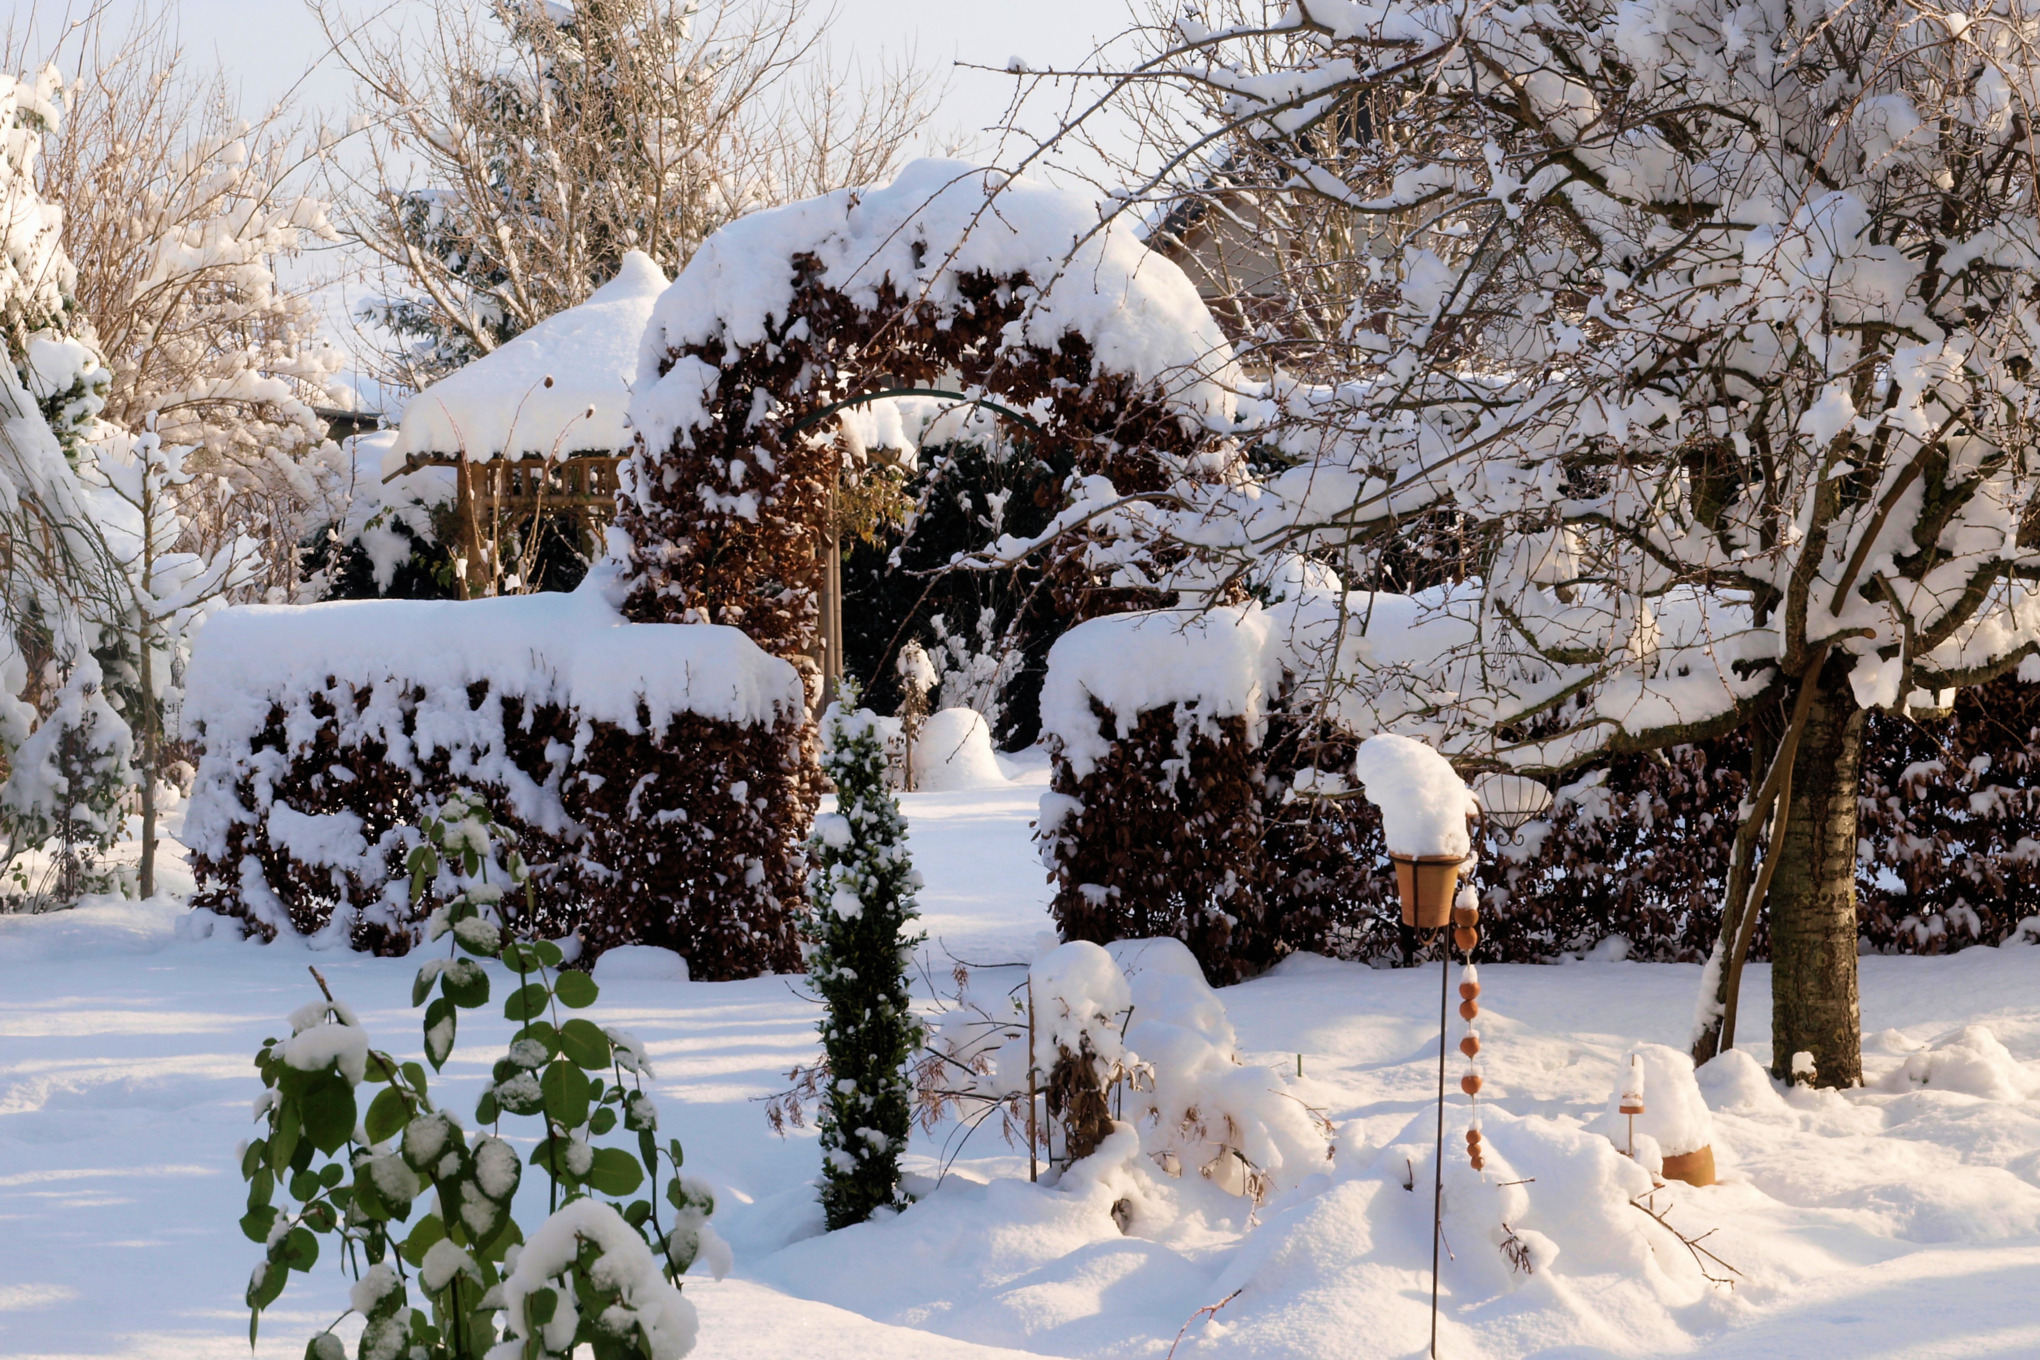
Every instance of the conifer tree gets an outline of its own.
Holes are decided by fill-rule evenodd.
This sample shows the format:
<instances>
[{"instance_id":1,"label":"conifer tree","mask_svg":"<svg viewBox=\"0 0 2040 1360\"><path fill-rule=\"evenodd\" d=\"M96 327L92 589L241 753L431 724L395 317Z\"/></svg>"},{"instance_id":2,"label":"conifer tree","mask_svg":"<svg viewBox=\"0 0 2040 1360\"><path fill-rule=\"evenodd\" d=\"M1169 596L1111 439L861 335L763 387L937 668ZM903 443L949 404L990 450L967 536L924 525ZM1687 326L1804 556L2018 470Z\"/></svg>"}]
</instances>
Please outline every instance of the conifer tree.
<instances>
[{"instance_id":1,"label":"conifer tree","mask_svg":"<svg viewBox=\"0 0 2040 1360\"><path fill-rule=\"evenodd\" d=\"M846 681L841 699L825 714L823 768L836 786L837 810L817 817L810 844L814 940L809 960L811 980L827 1004L821 1029L831 1081L826 1090L820 1123L824 1168L823 1205L831 1230L865 1220L876 1210L899 1205L899 1156L907 1144L912 1090L904 1066L923 1034L911 1008L906 969L921 935L907 931L918 915L913 892L922 882L907 856L905 823L886 781L885 745L873 714L857 709L857 686Z\"/></svg>"}]
</instances>

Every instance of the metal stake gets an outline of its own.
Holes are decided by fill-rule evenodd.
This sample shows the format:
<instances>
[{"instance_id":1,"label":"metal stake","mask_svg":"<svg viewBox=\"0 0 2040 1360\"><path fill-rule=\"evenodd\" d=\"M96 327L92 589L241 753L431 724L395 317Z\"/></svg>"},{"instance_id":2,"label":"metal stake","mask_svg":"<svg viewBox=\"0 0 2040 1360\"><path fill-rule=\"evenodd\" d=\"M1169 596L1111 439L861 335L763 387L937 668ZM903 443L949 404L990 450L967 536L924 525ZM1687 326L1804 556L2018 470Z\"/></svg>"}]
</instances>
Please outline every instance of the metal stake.
<instances>
[{"instance_id":1,"label":"metal stake","mask_svg":"<svg viewBox=\"0 0 2040 1360\"><path fill-rule=\"evenodd\" d=\"M1437 1338L1440 1247L1442 1232L1443 1103L1445 1095L1450 948L1448 943L1441 950L1440 1025L1436 1137L1434 1157L1434 1217L1430 1354L1433 1360L1437 1357ZM1440 939L1449 941L1449 936L1441 930Z\"/></svg>"}]
</instances>

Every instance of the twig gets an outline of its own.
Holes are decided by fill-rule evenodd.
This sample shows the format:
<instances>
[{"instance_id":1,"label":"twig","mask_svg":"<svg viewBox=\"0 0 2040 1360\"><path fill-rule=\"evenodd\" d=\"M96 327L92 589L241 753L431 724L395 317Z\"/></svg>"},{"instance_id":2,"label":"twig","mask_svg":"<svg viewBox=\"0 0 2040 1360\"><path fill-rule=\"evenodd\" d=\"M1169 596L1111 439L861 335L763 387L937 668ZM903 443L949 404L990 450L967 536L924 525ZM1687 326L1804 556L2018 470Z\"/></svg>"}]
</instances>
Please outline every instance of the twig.
<instances>
[{"instance_id":1,"label":"twig","mask_svg":"<svg viewBox=\"0 0 2040 1360\"><path fill-rule=\"evenodd\" d=\"M1189 1326L1201 1316L1209 1315L1213 1316L1241 1293L1244 1287L1236 1289L1216 1303L1202 1307L1193 1312L1179 1330L1178 1336L1172 1344L1164 1360L1173 1360L1177 1348L1187 1332Z\"/></svg>"},{"instance_id":2,"label":"twig","mask_svg":"<svg viewBox=\"0 0 2040 1360\"><path fill-rule=\"evenodd\" d=\"M335 999L326 981L315 966L307 965L308 970L315 980L321 991L329 1003L336 1004Z\"/></svg>"},{"instance_id":3,"label":"twig","mask_svg":"<svg viewBox=\"0 0 2040 1360\"><path fill-rule=\"evenodd\" d=\"M1704 1278L1711 1283L1733 1289L1734 1280L1721 1278L1710 1273L1701 1258L1711 1261L1739 1279L1742 1272L1700 1244L1717 1230L1711 1229L1697 1237L1689 1237L1668 1222L1669 1208L1661 1212L1647 1206L1638 1199L1631 1199L1630 1203L1680 1240L1692 1254Z\"/></svg>"}]
</instances>

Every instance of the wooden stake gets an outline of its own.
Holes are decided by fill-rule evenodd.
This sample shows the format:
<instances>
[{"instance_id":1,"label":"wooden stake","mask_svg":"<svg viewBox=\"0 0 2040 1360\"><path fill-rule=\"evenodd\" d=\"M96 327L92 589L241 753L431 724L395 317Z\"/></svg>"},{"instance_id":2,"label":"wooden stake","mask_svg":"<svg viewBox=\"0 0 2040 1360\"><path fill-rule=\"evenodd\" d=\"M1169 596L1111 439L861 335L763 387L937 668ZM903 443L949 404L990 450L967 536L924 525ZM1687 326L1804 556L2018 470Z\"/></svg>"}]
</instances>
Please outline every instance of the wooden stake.
<instances>
[{"instance_id":1,"label":"wooden stake","mask_svg":"<svg viewBox=\"0 0 2040 1360\"><path fill-rule=\"evenodd\" d=\"M1030 972L1027 991L1029 1056L1028 1077L1028 1131L1030 1166L1030 1183L1038 1182L1036 1102L1035 1025L1034 999Z\"/></svg>"}]
</instances>

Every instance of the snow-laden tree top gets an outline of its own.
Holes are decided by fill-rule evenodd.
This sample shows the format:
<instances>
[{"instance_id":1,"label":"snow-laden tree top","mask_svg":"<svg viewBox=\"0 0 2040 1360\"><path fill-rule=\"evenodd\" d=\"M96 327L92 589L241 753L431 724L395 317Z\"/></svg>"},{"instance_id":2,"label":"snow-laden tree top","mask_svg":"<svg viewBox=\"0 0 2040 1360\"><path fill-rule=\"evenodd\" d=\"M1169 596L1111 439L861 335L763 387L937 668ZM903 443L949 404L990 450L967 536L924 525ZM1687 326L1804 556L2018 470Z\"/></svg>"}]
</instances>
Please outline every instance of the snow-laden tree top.
<instances>
[{"instance_id":1,"label":"snow-laden tree top","mask_svg":"<svg viewBox=\"0 0 2040 1360\"><path fill-rule=\"evenodd\" d=\"M956 161L923 160L910 163L890 184L837 192L737 219L708 239L658 302L645 334L631 416L652 450L665 449L676 432L698 426L716 390L716 370L696 359L672 363L673 353L719 341L729 354L777 339L773 325L786 321L799 288L814 284L840 292L861 308L878 309L886 296L924 301L940 312L957 307L966 278L1026 276L1029 304L1004 341L1053 351L1069 332L1090 344L1095 368L1168 388L1188 413L1230 423L1230 346L1189 279L1173 263L1149 251L1127 224L1101 222L1097 204L1081 196Z\"/></svg>"},{"instance_id":2,"label":"snow-laden tree top","mask_svg":"<svg viewBox=\"0 0 2040 1360\"><path fill-rule=\"evenodd\" d=\"M625 255L616 277L582 304L552 316L417 394L405 408L398 455L463 456L478 463L499 457L556 459L580 452L617 452L628 448L630 436L626 410L641 337L667 279L648 255L634 251Z\"/></svg>"},{"instance_id":3,"label":"snow-laden tree top","mask_svg":"<svg viewBox=\"0 0 2040 1360\"><path fill-rule=\"evenodd\" d=\"M1202 101L1205 131L1269 167L1262 193L1319 200L1351 230L1318 264L1346 288L1336 342L1270 341L1267 400L1241 403L1256 438L1293 465L1179 530L1251 574L1291 550L1353 583L1383 579L1384 556L1453 561L1457 586L1397 602L1357 595L1344 606L1359 641L1327 666L1389 721L1408 717L1460 751L1533 767L1575 764L1600 748L1692 739L1808 682L1876 707L1990 677L2040 645L2040 503L2034 499L2040 251L2032 125L2040 95L2040 7L2023 0L1962 12L1919 0L1837 5L1806 0L1599 0L1569 5L1299 2L1180 17L1157 57L1124 80L1172 82ZM1297 579L1330 599L1342 585L1321 573Z\"/></svg>"}]
</instances>

